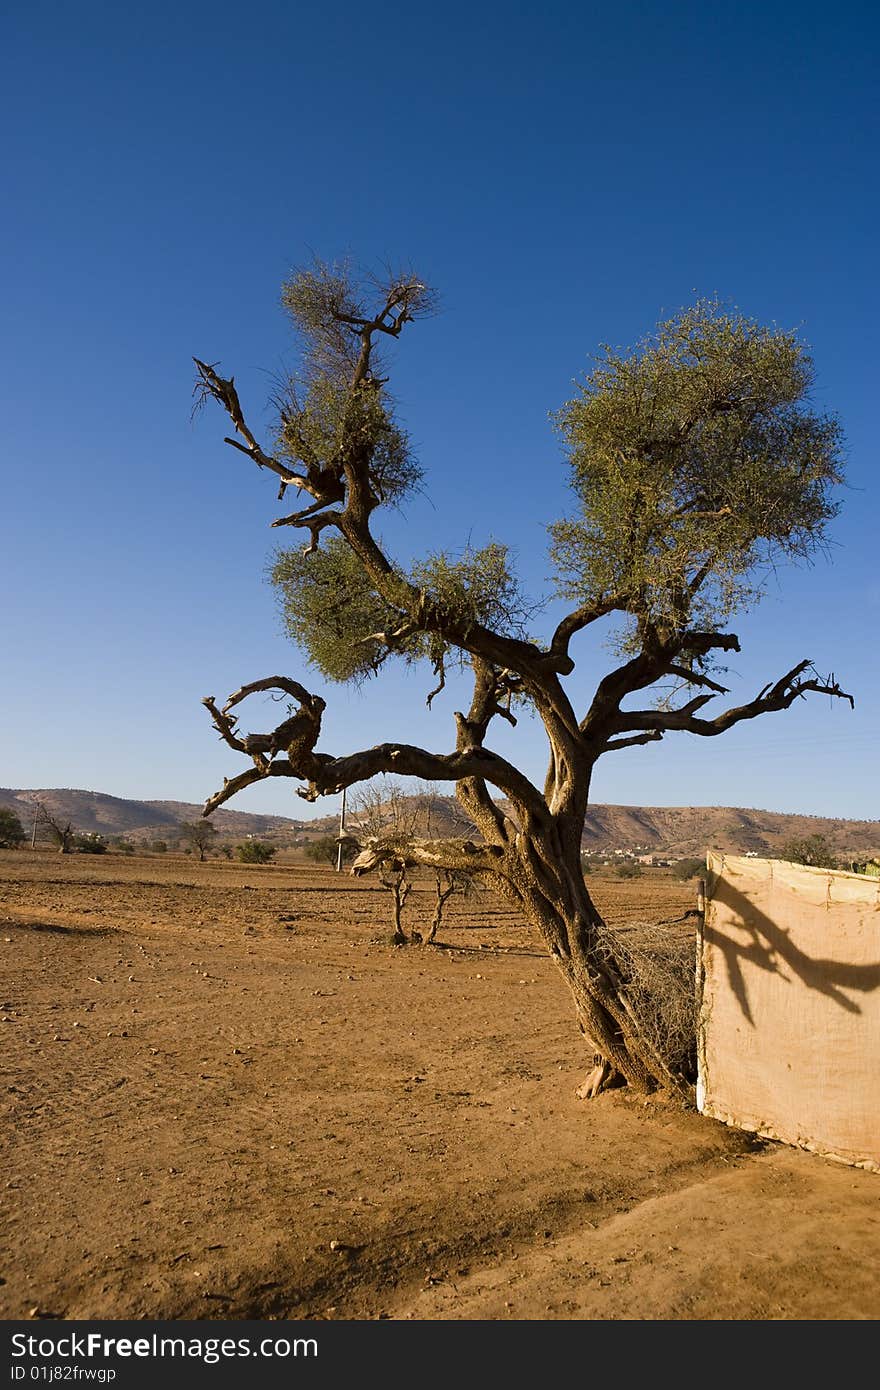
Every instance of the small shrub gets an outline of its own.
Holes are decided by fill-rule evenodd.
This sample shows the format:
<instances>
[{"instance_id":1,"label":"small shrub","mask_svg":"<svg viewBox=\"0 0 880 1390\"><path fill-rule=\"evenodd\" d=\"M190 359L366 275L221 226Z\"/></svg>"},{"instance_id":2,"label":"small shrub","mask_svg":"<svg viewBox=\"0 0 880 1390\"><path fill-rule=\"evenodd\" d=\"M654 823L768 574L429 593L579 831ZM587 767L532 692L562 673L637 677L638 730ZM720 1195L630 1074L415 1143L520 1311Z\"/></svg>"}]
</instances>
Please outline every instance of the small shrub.
<instances>
[{"instance_id":1,"label":"small shrub","mask_svg":"<svg viewBox=\"0 0 880 1390\"><path fill-rule=\"evenodd\" d=\"M0 807L0 848L14 848L25 841L25 834L18 816L8 808Z\"/></svg>"},{"instance_id":2,"label":"small shrub","mask_svg":"<svg viewBox=\"0 0 880 1390\"><path fill-rule=\"evenodd\" d=\"M641 864L625 861L617 865L616 870L617 876L623 879L633 879L641 876L643 872Z\"/></svg>"},{"instance_id":3,"label":"small shrub","mask_svg":"<svg viewBox=\"0 0 880 1390\"><path fill-rule=\"evenodd\" d=\"M339 841L336 836L326 835L313 840L305 846L304 851L306 857L315 862L337 864ZM357 849L357 843L353 838L346 836L342 842L342 863L348 863L353 859Z\"/></svg>"},{"instance_id":4,"label":"small shrub","mask_svg":"<svg viewBox=\"0 0 880 1390\"><path fill-rule=\"evenodd\" d=\"M705 875L705 863L702 859L694 858L685 858L678 861L672 868L672 877L685 882Z\"/></svg>"},{"instance_id":5,"label":"small shrub","mask_svg":"<svg viewBox=\"0 0 880 1390\"><path fill-rule=\"evenodd\" d=\"M209 821L203 818L195 822L183 822L180 826L181 834L191 850L197 852L199 861L203 862L207 859L209 848L213 845L217 833L213 824Z\"/></svg>"},{"instance_id":6,"label":"small shrub","mask_svg":"<svg viewBox=\"0 0 880 1390\"><path fill-rule=\"evenodd\" d=\"M168 852L168 846L166 841L159 839L151 842L150 847L151 851L158 854L163 854Z\"/></svg>"},{"instance_id":7,"label":"small shrub","mask_svg":"<svg viewBox=\"0 0 880 1390\"><path fill-rule=\"evenodd\" d=\"M276 852L275 847L265 842L254 840L249 840L238 845L236 851L237 856L240 862L251 864L267 864L273 859Z\"/></svg>"},{"instance_id":8,"label":"small shrub","mask_svg":"<svg viewBox=\"0 0 880 1390\"><path fill-rule=\"evenodd\" d=\"M80 853L93 854L103 854L107 852L107 844L101 836L95 833L85 832L74 835L73 848Z\"/></svg>"},{"instance_id":9,"label":"small shrub","mask_svg":"<svg viewBox=\"0 0 880 1390\"><path fill-rule=\"evenodd\" d=\"M839 868L838 860L826 838L819 834L789 840L780 848L779 857L789 862L830 869Z\"/></svg>"}]
</instances>

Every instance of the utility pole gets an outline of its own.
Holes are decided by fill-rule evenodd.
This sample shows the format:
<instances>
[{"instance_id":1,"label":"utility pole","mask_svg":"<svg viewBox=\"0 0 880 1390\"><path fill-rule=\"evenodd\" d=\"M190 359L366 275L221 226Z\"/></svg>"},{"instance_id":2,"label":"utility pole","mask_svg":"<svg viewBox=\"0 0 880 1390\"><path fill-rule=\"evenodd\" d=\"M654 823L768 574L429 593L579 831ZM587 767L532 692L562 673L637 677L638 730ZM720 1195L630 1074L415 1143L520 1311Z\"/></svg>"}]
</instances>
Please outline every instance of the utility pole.
<instances>
[{"instance_id":1,"label":"utility pole","mask_svg":"<svg viewBox=\"0 0 880 1390\"><path fill-rule=\"evenodd\" d=\"M345 829L346 803L346 788L343 787L340 813L339 832L337 851L336 871L340 873L342 869L343 851L343 840Z\"/></svg>"},{"instance_id":2,"label":"utility pole","mask_svg":"<svg viewBox=\"0 0 880 1390\"><path fill-rule=\"evenodd\" d=\"M31 845L32 850L35 850L36 846L37 827L38 819L38 809L35 804L34 811L34 815Z\"/></svg>"}]
</instances>

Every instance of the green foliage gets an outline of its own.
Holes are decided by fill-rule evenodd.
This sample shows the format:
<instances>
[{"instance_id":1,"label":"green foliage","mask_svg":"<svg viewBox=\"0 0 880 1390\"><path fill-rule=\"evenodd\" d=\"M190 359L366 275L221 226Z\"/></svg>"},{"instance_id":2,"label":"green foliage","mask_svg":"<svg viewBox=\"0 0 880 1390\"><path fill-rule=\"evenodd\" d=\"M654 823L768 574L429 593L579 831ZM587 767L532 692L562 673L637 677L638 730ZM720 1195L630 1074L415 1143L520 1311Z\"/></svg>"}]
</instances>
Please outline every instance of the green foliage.
<instances>
[{"instance_id":1,"label":"green foliage","mask_svg":"<svg viewBox=\"0 0 880 1390\"><path fill-rule=\"evenodd\" d=\"M307 858L315 862L336 864L337 860L339 844L337 838L331 835L326 835L313 840L305 846L304 852ZM343 841L343 863L350 861L356 851L356 846L354 841L347 838Z\"/></svg>"},{"instance_id":2,"label":"green foliage","mask_svg":"<svg viewBox=\"0 0 880 1390\"><path fill-rule=\"evenodd\" d=\"M615 871L617 876L623 879L629 880L642 876L643 870L641 865L630 861L624 861L617 865Z\"/></svg>"},{"instance_id":3,"label":"green foliage","mask_svg":"<svg viewBox=\"0 0 880 1390\"><path fill-rule=\"evenodd\" d=\"M103 837L94 832L84 832L76 834L73 838L73 848L80 853L95 854L103 854L107 852L107 845Z\"/></svg>"},{"instance_id":4,"label":"green foliage","mask_svg":"<svg viewBox=\"0 0 880 1390\"><path fill-rule=\"evenodd\" d=\"M236 848L236 854L239 861L248 864L267 864L275 857L276 847L268 843L256 840L249 840L240 844Z\"/></svg>"},{"instance_id":5,"label":"green foliage","mask_svg":"<svg viewBox=\"0 0 880 1390\"><path fill-rule=\"evenodd\" d=\"M396 423L379 390L352 390L347 382L323 377L310 380L304 388L294 381L287 382L280 410L275 452L278 458L296 468L302 461L323 472L327 480L340 471L342 461L351 454L368 456L370 482L377 502L397 504L422 482L423 472L414 457L405 431Z\"/></svg>"},{"instance_id":6,"label":"green foliage","mask_svg":"<svg viewBox=\"0 0 880 1390\"><path fill-rule=\"evenodd\" d=\"M311 663L328 678L339 682L362 680L375 673L390 655L412 662L426 657L438 668L450 646L439 634L414 631L402 612L377 595L355 553L341 537L329 537L315 554L296 550L277 552L269 576L278 591L284 623L290 637L305 650ZM517 581L510 568L508 548L493 541L481 549L468 548L458 560L441 551L416 564L409 579L423 593L425 604L444 615L444 620L466 632L475 622L510 635L524 636L528 611Z\"/></svg>"},{"instance_id":7,"label":"green foliage","mask_svg":"<svg viewBox=\"0 0 880 1390\"><path fill-rule=\"evenodd\" d=\"M158 854L163 854L168 852L168 846L166 841L159 839L151 842L150 847L151 851Z\"/></svg>"},{"instance_id":8,"label":"green foliage","mask_svg":"<svg viewBox=\"0 0 880 1390\"><path fill-rule=\"evenodd\" d=\"M25 833L18 817L11 809L0 807L0 848L14 848L25 841Z\"/></svg>"},{"instance_id":9,"label":"green foliage","mask_svg":"<svg viewBox=\"0 0 880 1390\"><path fill-rule=\"evenodd\" d=\"M407 435L393 417L391 404L385 393L378 350L373 346L357 387L352 387L363 345L362 330L367 320L384 341L406 322L432 310L433 295L413 274L392 275L384 284L359 284L350 263L317 263L294 274L282 287L282 301L299 333L303 350L300 376L285 383L278 397L279 421L276 436L276 455L296 469L304 465L309 477L330 500L342 498L346 484L345 465L353 459L366 463L373 504L396 503L420 483L423 473L414 458Z\"/></svg>"},{"instance_id":10,"label":"green foliage","mask_svg":"<svg viewBox=\"0 0 880 1390\"><path fill-rule=\"evenodd\" d=\"M277 553L269 575L279 592L283 620L289 636L304 649L311 663L326 677L335 681L361 680L376 671L388 654L387 644L369 635L392 630L401 623L401 615L375 593L357 556L340 536L328 538L317 552L305 555L301 549ZM405 657L416 654L412 641L399 649Z\"/></svg>"},{"instance_id":11,"label":"green foliage","mask_svg":"<svg viewBox=\"0 0 880 1390\"><path fill-rule=\"evenodd\" d=\"M838 859L827 839L819 834L790 839L780 849L779 854L780 858L789 862L830 869L835 869L839 867Z\"/></svg>"},{"instance_id":12,"label":"green foliage","mask_svg":"<svg viewBox=\"0 0 880 1390\"><path fill-rule=\"evenodd\" d=\"M831 489L842 480L842 437L836 420L808 408L812 361L794 334L762 326L715 301L701 301L659 326L654 336L625 353L610 348L555 419L567 452L577 508L550 528L561 594L580 603L607 604L628 616L623 648L693 629L714 628L759 597L769 567L780 558L808 558L824 543L827 526L838 510ZM524 636L530 614L510 566L507 548L496 541L455 558L442 551L417 562L409 575L399 568L400 605L395 607L393 570L381 598L346 539L324 532L317 552L279 551L270 570L288 633L322 674L334 681L364 680L392 654L411 662L426 657L440 672L456 639L477 623L509 635ZM304 339L303 382L287 384L279 402L278 455L320 481L328 500L345 498L345 459L367 458L374 504L399 501L421 476L405 436L393 420L379 377L354 390L350 384L362 340L354 324L367 302L346 266L314 266L285 285L283 298ZM417 280L400 277L401 293L413 292L414 313L426 309ZM424 595L424 613L414 617L409 582ZM679 664L706 664L705 656L680 652Z\"/></svg>"},{"instance_id":13,"label":"green foliage","mask_svg":"<svg viewBox=\"0 0 880 1390\"><path fill-rule=\"evenodd\" d=\"M205 819L190 823L180 823L181 836L190 848L186 852L194 850L198 853L200 862L205 860L208 848L212 845L217 833L212 823Z\"/></svg>"},{"instance_id":14,"label":"green foliage","mask_svg":"<svg viewBox=\"0 0 880 1390\"><path fill-rule=\"evenodd\" d=\"M682 881L686 881L703 876L706 871L705 860L697 858L685 858L678 861L671 868L672 877Z\"/></svg>"},{"instance_id":15,"label":"green foliage","mask_svg":"<svg viewBox=\"0 0 880 1390\"><path fill-rule=\"evenodd\" d=\"M435 296L412 272L404 271L390 275L381 285L372 276L362 283L348 260L329 263L316 260L313 264L294 273L282 287L282 301L302 339L306 372L310 379L318 377L339 381L349 381L357 361L360 345L358 330L351 321L372 319L377 301L383 300L388 309L382 317L387 329L404 308L407 322L433 312Z\"/></svg>"},{"instance_id":16,"label":"green foliage","mask_svg":"<svg viewBox=\"0 0 880 1390\"><path fill-rule=\"evenodd\" d=\"M465 631L475 624L486 626L497 632L509 635L525 636L525 626L528 610L517 580L510 567L508 546L495 542L491 542L481 549L467 547L458 560L446 552L436 552L414 566L411 577L414 584L425 593L426 601L440 610Z\"/></svg>"},{"instance_id":17,"label":"green foliage","mask_svg":"<svg viewBox=\"0 0 880 1390\"><path fill-rule=\"evenodd\" d=\"M616 601L616 605L662 635L695 626L714 627L759 596L765 568L781 557L807 558L823 543L827 524L837 511L829 490L842 479L841 432L835 419L811 412L806 403L812 379L812 360L793 334L763 327L713 301L702 301L659 326L655 336L627 355L606 347L603 358L555 419L569 456L571 484L580 505L580 516L553 524L551 532L562 592L582 602Z\"/></svg>"}]
</instances>

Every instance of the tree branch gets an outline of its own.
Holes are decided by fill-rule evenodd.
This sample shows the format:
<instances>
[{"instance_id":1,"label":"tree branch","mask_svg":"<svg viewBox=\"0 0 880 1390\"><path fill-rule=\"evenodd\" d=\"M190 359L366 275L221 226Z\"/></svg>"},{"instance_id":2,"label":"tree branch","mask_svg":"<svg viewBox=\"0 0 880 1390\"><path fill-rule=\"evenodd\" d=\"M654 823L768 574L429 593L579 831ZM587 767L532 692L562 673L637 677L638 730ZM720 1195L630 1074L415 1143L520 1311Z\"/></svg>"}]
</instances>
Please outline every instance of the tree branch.
<instances>
[{"instance_id":1,"label":"tree branch","mask_svg":"<svg viewBox=\"0 0 880 1390\"><path fill-rule=\"evenodd\" d=\"M278 760L262 768L256 765L231 779L224 779L222 788L208 798L202 811L203 818L209 816L220 806L246 787L268 777L291 777L296 775L285 760Z\"/></svg>"},{"instance_id":2,"label":"tree branch","mask_svg":"<svg viewBox=\"0 0 880 1390\"><path fill-rule=\"evenodd\" d=\"M710 689L716 693L721 694L729 694L729 688L725 687L701 672L675 664L666 667L666 674L677 677L688 684L701 686Z\"/></svg>"},{"instance_id":3,"label":"tree branch","mask_svg":"<svg viewBox=\"0 0 880 1390\"><path fill-rule=\"evenodd\" d=\"M351 866L351 873L358 876L386 867L398 870L418 865L440 869L468 871L497 870L503 850L497 846L477 843L473 841L453 838L435 841L413 839L406 835L391 833L372 838L364 844Z\"/></svg>"},{"instance_id":4,"label":"tree branch","mask_svg":"<svg viewBox=\"0 0 880 1390\"><path fill-rule=\"evenodd\" d=\"M434 633L450 644L479 657L500 670L509 669L523 678L525 692L531 697L550 734L574 746L579 737L576 717L558 679L558 671L570 672L574 662L558 648L549 652L528 641L496 633L480 623L460 620L440 606L426 602L426 596L391 565L370 531L369 520L376 501L370 482L369 453L355 446L347 450L331 477L318 477L315 469L307 466L307 477L300 476L263 452L246 423L233 380L222 379L212 365L194 358L199 374L198 390L217 399L229 415L247 447L234 440L228 441L287 483L303 488L320 504L345 500L344 510L324 513L319 505L277 520L274 525L302 526L312 532L307 552L316 551L321 530L335 524L358 556L381 597L412 621L415 630ZM386 294L381 311L374 318L328 304L330 316L361 337L361 352L353 367L348 389L353 393L376 384L370 373L370 356L375 332L397 337L407 322L430 308L431 302L424 285L412 276L396 282Z\"/></svg>"},{"instance_id":5,"label":"tree branch","mask_svg":"<svg viewBox=\"0 0 880 1390\"><path fill-rule=\"evenodd\" d=\"M612 734L618 732L621 727L640 727L619 724L620 706L624 698L638 690L648 688L677 666L676 658L684 651L691 656L705 655L713 649L738 652L740 647L737 635L713 632L685 631L665 642L656 639L647 641L642 651L636 656L611 672L599 683L587 714L581 722L580 729L584 738L599 746ZM708 678L701 677L699 683L708 683Z\"/></svg>"},{"instance_id":6,"label":"tree branch","mask_svg":"<svg viewBox=\"0 0 880 1390\"><path fill-rule=\"evenodd\" d=\"M627 747L646 744L650 742L661 740L664 732L660 730L652 730L644 733L621 739L609 740L605 745L603 752L615 751Z\"/></svg>"},{"instance_id":7,"label":"tree branch","mask_svg":"<svg viewBox=\"0 0 880 1390\"><path fill-rule=\"evenodd\" d=\"M618 595L608 599L582 605L564 617L557 626L550 643L549 654L559 662L557 669L563 674L570 674L573 666L568 650L571 637L595 621L621 608L622 604Z\"/></svg>"},{"instance_id":8,"label":"tree branch","mask_svg":"<svg viewBox=\"0 0 880 1390\"><path fill-rule=\"evenodd\" d=\"M320 500L313 507L287 517L275 520L270 524L274 527L289 525L308 529L312 535L309 543L304 549L307 554L314 553L318 548L320 534L327 526L339 524L341 514L335 511L323 512L318 509L326 505L326 501Z\"/></svg>"},{"instance_id":9,"label":"tree branch","mask_svg":"<svg viewBox=\"0 0 880 1390\"><path fill-rule=\"evenodd\" d=\"M515 723L514 716L500 704L506 690L509 699L514 677L508 672L500 672L479 658L473 656L474 686L471 704L467 716L456 712L457 748L462 751L475 745L482 746L491 720L495 715L500 715ZM456 785L456 796L460 804L490 843L506 845L515 839L515 827L492 798L483 778L468 778Z\"/></svg>"},{"instance_id":10,"label":"tree branch","mask_svg":"<svg viewBox=\"0 0 880 1390\"><path fill-rule=\"evenodd\" d=\"M226 380L219 376L212 365L193 357L198 374L195 390L197 406L209 396L214 397L227 412L236 430L246 442L246 447L227 437L224 441L250 457L260 468L268 468L279 476L286 483L291 483L310 490L308 481L263 451L245 421L233 378Z\"/></svg>"},{"instance_id":11,"label":"tree branch","mask_svg":"<svg viewBox=\"0 0 880 1390\"><path fill-rule=\"evenodd\" d=\"M460 737L460 747L450 754L435 754L408 744L386 743L342 757L314 753L325 702L288 678L273 676L241 686L219 710L212 696L203 700L225 742L254 759L254 768L229 781L209 799L202 814L208 814L242 788L266 776L289 776L307 783L297 794L312 802L322 795L332 794L382 773L394 773L429 781L459 781L472 777L496 786L527 814L547 817L547 808L534 785L516 768L500 756ZM229 711L251 693L279 689L299 702L299 710L270 733L239 737ZM286 750L288 758L274 761L276 754Z\"/></svg>"},{"instance_id":12,"label":"tree branch","mask_svg":"<svg viewBox=\"0 0 880 1390\"><path fill-rule=\"evenodd\" d=\"M308 524L307 519L321 511L327 504L326 499L320 498L308 507L283 517L277 518L270 524L274 528L285 526L303 526Z\"/></svg>"},{"instance_id":13,"label":"tree branch","mask_svg":"<svg viewBox=\"0 0 880 1390\"><path fill-rule=\"evenodd\" d=\"M820 693L845 700L854 708L854 698L842 689L832 674L826 679L817 676L804 680L804 672L814 669L810 660L804 660L771 685L766 687L751 701L728 710L711 720L696 717L696 710L713 698L712 694L700 696L678 710L622 712L614 722L613 733L640 730L657 734L672 730L682 730L702 736L716 736L738 723L772 712L777 712L789 708L793 702L809 693Z\"/></svg>"}]
</instances>

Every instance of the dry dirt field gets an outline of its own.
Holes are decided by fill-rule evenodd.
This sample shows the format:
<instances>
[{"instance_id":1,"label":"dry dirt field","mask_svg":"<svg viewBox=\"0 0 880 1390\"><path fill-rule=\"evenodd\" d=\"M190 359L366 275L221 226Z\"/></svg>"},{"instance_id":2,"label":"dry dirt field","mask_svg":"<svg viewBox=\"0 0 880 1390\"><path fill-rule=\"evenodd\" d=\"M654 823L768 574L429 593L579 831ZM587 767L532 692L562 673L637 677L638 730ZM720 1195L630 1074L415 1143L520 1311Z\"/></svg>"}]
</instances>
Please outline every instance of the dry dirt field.
<instances>
[{"instance_id":1,"label":"dry dirt field","mask_svg":"<svg viewBox=\"0 0 880 1390\"><path fill-rule=\"evenodd\" d=\"M880 1179L777 1144L763 1143L662 1101L640 1102L614 1092L585 1105L573 1096L586 1064L565 988L516 915L488 896L459 906L441 935L447 949L388 946L387 897L377 885L324 871L157 858L96 857L0 851L0 1004L3 1220L0 1311L4 1318L669 1319L872 1319L880 1315ZM693 890L658 874L630 882L590 880L607 916L672 918L693 904ZM410 898L417 913L429 911L428 884Z\"/></svg>"}]
</instances>

